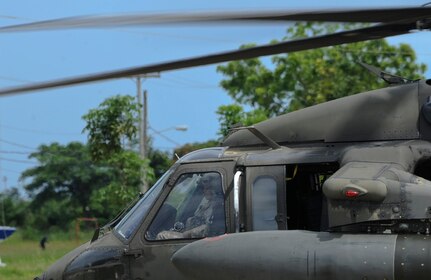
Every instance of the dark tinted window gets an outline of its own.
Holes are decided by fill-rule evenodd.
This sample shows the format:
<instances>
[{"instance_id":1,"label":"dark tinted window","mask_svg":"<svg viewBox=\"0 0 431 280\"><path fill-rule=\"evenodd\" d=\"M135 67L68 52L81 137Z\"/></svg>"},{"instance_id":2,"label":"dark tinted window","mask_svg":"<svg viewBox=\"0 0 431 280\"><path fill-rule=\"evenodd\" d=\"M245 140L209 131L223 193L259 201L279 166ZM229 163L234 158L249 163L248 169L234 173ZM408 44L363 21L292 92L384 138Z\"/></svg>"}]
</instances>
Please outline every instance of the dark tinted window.
<instances>
[{"instance_id":1,"label":"dark tinted window","mask_svg":"<svg viewBox=\"0 0 431 280\"><path fill-rule=\"evenodd\" d=\"M221 176L218 172L207 172L205 173L190 173L182 174L176 182L172 190L159 210L155 218L151 224L146 234L146 239L151 240L178 239L200 238L219 235L225 233L225 222L224 199Z\"/></svg>"}]
</instances>

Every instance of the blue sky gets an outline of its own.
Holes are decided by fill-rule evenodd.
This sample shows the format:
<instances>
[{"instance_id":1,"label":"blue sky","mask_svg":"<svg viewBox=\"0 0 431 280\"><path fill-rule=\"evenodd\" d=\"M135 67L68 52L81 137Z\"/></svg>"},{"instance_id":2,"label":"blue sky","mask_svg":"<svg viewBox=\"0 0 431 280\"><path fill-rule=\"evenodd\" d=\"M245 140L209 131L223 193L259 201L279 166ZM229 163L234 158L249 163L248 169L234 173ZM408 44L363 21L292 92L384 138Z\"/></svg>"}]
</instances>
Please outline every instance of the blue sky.
<instances>
[{"instance_id":1,"label":"blue sky","mask_svg":"<svg viewBox=\"0 0 431 280\"><path fill-rule=\"evenodd\" d=\"M20 85L24 83L136 66L234 49L246 42L266 43L273 39L283 37L286 26L279 25L251 26L227 26L140 28L30 32L0 35L0 87ZM20 186L19 175L24 169L34 166L34 161L26 157L40 145L55 142L65 144L71 141L86 142L86 135L80 133L85 125L81 118L89 109L97 107L104 99L117 94L136 94L136 86L131 78L43 91L0 98L0 192L4 187ZM162 73L160 78L151 78L144 81L143 86L149 93L149 123L155 130L162 130L178 125L186 125L190 128L185 132L171 130L164 133L172 142L154 134L154 147L164 149L172 149L178 144L217 138L218 121L215 112L218 106L231 103L230 97L218 86L222 76L215 71L216 65L192 69ZM385 7L414 5L421 6L425 1L294 1L231 1L221 0L217 1L187 0L179 1L97 0L75 0L71 1L47 0L15 0L0 2L0 26L71 16L122 13L233 10L364 7L364 6ZM431 33L422 33L398 37L390 40L394 43L407 42L415 48L421 62L429 64L431 54L427 47Z\"/></svg>"}]
</instances>

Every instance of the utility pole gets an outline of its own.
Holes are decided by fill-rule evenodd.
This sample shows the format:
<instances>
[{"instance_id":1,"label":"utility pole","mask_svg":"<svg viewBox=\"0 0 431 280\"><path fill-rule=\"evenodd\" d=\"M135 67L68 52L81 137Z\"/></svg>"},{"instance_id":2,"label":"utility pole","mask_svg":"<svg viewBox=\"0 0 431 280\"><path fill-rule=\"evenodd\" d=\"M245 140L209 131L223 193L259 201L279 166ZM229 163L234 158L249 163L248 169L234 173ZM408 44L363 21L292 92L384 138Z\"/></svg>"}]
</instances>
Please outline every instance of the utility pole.
<instances>
[{"instance_id":1,"label":"utility pole","mask_svg":"<svg viewBox=\"0 0 431 280\"><path fill-rule=\"evenodd\" d=\"M148 151L148 103L147 92L146 90L142 91L141 83L143 78L159 78L160 76L157 72L152 74L148 74L137 76L136 75L137 95L138 103L143 105L140 112L139 121L139 145L140 155L142 159L146 159ZM145 176L143 172L141 182L142 182L141 187L141 192L144 193L149 189L148 183ZM143 93L143 98L141 97Z\"/></svg>"},{"instance_id":2,"label":"utility pole","mask_svg":"<svg viewBox=\"0 0 431 280\"><path fill-rule=\"evenodd\" d=\"M142 115L143 115L142 125L143 129L142 133L142 137L144 141L143 146L143 153L142 151L143 158L146 158L147 157L148 149L148 108L147 103L148 105L147 98L147 90L144 90L143 95L143 111Z\"/></svg>"},{"instance_id":3,"label":"utility pole","mask_svg":"<svg viewBox=\"0 0 431 280\"><path fill-rule=\"evenodd\" d=\"M142 159L146 159L148 151L148 138L147 134L148 128L148 120L147 122L148 117L147 94L146 90L143 91L143 103L142 100L142 93L140 83L140 79L138 76L137 80L138 86L138 100L139 104L142 104L142 110L140 110L139 125L139 145L140 155ZM148 183L145 175L143 173L141 183L141 192L144 193L149 189Z\"/></svg>"},{"instance_id":4,"label":"utility pole","mask_svg":"<svg viewBox=\"0 0 431 280\"><path fill-rule=\"evenodd\" d=\"M1 195L2 195L1 199L2 213L2 225L6 225L5 215L4 204L4 197L5 191L7 188L7 177L5 176L3 176L4 188L4 190Z\"/></svg>"},{"instance_id":5,"label":"utility pole","mask_svg":"<svg viewBox=\"0 0 431 280\"><path fill-rule=\"evenodd\" d=\"M139 146L140 156L143 158L145 158L145 152L144 147L145 141L143 136L144 126L143 124L144 122L143 110L141 109L140 108L139 119ZM142 101L142 93L141 82L141 78L139 75L136 79L137 91L137 96L138 104L143 104Z\"/></svg>"}]
</instances>

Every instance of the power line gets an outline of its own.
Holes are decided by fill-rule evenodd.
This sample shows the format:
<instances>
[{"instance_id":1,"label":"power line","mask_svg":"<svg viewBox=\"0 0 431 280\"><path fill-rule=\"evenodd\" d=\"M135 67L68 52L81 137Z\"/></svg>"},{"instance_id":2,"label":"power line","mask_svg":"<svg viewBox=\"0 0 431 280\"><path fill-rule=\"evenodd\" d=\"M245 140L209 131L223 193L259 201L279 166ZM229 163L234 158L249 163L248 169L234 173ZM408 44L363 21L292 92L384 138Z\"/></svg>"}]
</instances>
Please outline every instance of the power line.
<instances>
[{"instance_id":1,"label":"power line","mask_svg":"<svg viewBox=\"0 0 431 280\"><path fill-rule=\"evenodd\" d=\"M177 89L199 89L207 91L211 90L219 90L222 88L218 88L215 86L210 86L198 85L192 86L194 85L187 85L183 84L177 85L179 84L177 81L166 79L158 81L152 86L158 87L162 87L165 88L167 87L172 89L173 87Z\"/></svg>"},{"instance_id":2,"label":"power line","mask_svg":"<svg viewBox=\"0 0 431 280\"><path fill-rule=\"evenodd\" d=\"M16 19L17 18L13 16L1 15L0 14L0 18L12 19Z\"/></svg>"},{"instance_id":3,"label":"power line","mask_svg":"<svg viewBox=\"0 0 431 280\"><path fill-rule=\"evenodd\" d=\"M152 133L154 133L163 138L169 142L177 146L180 146L181 144L164 135L158 131L154 129L151 127L148 128L154 132Z\"/></svg>"},{"instance_id":4,"label":"power line","mask_svg":"<svg viewBox=\"0 0 431 280\"><path fill-rule=\"evenodd\" d=\"M19 147L32 150L35 151L38 149L31 147L21 144L9 141L2 139L0 139L0 142L2 142L10 145Z\"/></svg>"},{"instance_id":5,"label":"power line","mask_svg":"<svg viewBox=\"0 0 431 280\"><path fill-rule=\"evenodd\" d=\"M19 163L32 164L38 164L37 162L25 160L19 160L6 158L0 157L0 160L2 160L6 161Z\"/></svg>"},{"instance_id":6,"label":"power line","mask_svg":"<svg viewBox=\"0 0 431 280\"><path fill-rule=\"evenodd\" d=\"M31 152L14 151L10 151L0 150L0 154L20 154L27 155L31 153Z\"/></svg>"},{"instance_id":7,"label":"power line","mask_svg":"<svg viewBox=\"0 0 431 280\"><path fill-rule=\"evenodd\" d=\"M164 33L148 32L141 31L123 30L115 29L115 31L125 33L127 33L139 35L146 35L162 37L166 37L190 41L190 40L199 41L209 42L226 43L238 43L238 40L231 40L224 38L223 39L212 37L196 36L190 35L192 36L175 34Z\"/></svg>"},{"instance_id":8,"label":"power line","mask_svg":"<svg viewBox=\"0 0 431 280\"><path fill-rule=\"evenodd\" d=\"M14 173L18 174L22 174L23 173L15 170L13 170L9 169L0 167L0 172L5 171Z\"/></svg>"},{"instance_id":9,"label":"power line","mask_svg":"<svg viewBox=\"0 0 431 280\"><path fill-rule=\"evenodd\" d=\"M62 135L73 136L82 135L80 134L75 133L57 132L40 130L29 129L25 128L21 128L5 125L0 125L0 127L2 127L8 129L19 131L32 133L41 134Z\"/></svg>"},{"instance_id":10,"label":"power line","mask_svg":"<svg viewBox=\"0 0 431 280\"><path fill-rule=\"evenodd\" d=\"M171 147L165 146L153 146L153 148L160 150L166 150L164 151L169 150L173 150L177 147L175 146L169 146Z\"/></svg>"},{"instance_id":11,"label":"power line","mask_svg":"<svg viewBox=\"0 0 431 280\"><path fill-rule=\"evenodd\" d=\"M17 82L24 83L29 83L34 81L20 79L11 77L4 76L0 76L0 79L5 80Z\"/></svg>"},{"instance_id":12,"label":"power line","mask_svg":"<svg viewBox=\"0 0 431 280\"><path fill-rule=\"evenodd\" d=\"M201 82L197 82L190 79L186 79L182 77L176 77L171 74L170 77L168 77L164 76L163 79L166 80L191 88L215 88L220 89L220 86L216 85L206 84Z\"/></svg>"},{"instance_id":13,"label":"power line","mask_svg":"<svg viewBox=\"0 0 431 280\"><path fill-rule=\"evenodd\" d=\"M417 52L414 51L414 53L410 52L406 52L398 51L399 52L393 51L394 52L388 51L368 51L356 50L350 49L352 50L346 49L348 50L339 50L340 52L347 53L352 53L371 54L377 55L380 54L389 54L406 56L410 56L414 55L419 56L417 55L427 56L431 56L431 53Z\"/></svg>"},{"instance_id":14,"label":"power line","mask_svg":"<svg viewBox=\"0 0 431 280\"><path fill-rule=\"evenodd\" d=\"M0 18L2 18L16 20L31 21L35 21L35 19L28 18L22 17L13 16L7 15L0 15Z\"/></svg>"}]
</instances>

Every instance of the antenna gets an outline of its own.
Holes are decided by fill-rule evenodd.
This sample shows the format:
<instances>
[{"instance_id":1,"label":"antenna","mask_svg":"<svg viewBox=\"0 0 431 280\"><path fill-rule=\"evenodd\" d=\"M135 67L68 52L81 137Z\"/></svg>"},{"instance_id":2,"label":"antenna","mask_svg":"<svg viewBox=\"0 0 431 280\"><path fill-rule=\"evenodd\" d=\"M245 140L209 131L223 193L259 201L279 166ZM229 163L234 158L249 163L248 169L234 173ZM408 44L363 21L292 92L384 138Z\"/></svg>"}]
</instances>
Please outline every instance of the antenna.
<instances>
[{"instance_id":1,"label":"antenna","mask_svg":"<svg viewBox=\"0 0 431 280\"><path fill-rule=\"evenodd\" d=\"M385 81L386 82L391 85L398 84L406 84L415 82L418 80L412 80L405 78L392 74L385 72L379 68L362 62L358 63L369 71Z\"/></svg>"},{"instance_id":2,"label":"antenna","mask_svg":"<svg viewBox=\"0 0 431 280\"><path fill-rule=\"evenodd\" d=\"M249 131L258 138L264 143L273 149L278 149L282 148L281 146L272 139L265 135L255 127L253 126L249 126L247 127L243 127L233 128L232 131L235 132L241 130L247 130Z\"/></svg>"}]
</instances>

